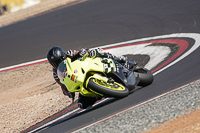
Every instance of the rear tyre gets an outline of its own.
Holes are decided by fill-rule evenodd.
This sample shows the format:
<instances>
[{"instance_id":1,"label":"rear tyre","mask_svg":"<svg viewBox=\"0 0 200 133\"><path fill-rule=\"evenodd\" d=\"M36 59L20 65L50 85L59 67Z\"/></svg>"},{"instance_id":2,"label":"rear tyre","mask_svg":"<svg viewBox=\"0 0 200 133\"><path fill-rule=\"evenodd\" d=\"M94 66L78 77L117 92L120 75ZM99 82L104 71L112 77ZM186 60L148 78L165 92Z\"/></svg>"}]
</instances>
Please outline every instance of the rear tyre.
<instances>
[{"instance_id":1,"label":"rear tyre","mask_svg":"<svg viewBox=\"0 0 200 133\"><path fill-rule=\"evenodd\" d=\"M111 97L122 98L128 96L129 92L129 90L127 88L120 84L116 82L110 83L106 82L93 78L91 78L88 83L88 87L92 90L96 92L105 95L103 96Z\"/></svg>"},{"instance_id":2,"label":"rear tyre","mask_svg":"<svg viewBox=\"0 0 200 133\"><path fill-rule=\"evenodd\" d=\"M154 76L152 75L151 71L147 70L149 69L142 68L138 68L134 70L134 73L138 74L139 76L140 81L139 81L138 85L140 86L144 86L142 87L150 85L153 81L154 80Z\"/></svg>"}]
</instances>

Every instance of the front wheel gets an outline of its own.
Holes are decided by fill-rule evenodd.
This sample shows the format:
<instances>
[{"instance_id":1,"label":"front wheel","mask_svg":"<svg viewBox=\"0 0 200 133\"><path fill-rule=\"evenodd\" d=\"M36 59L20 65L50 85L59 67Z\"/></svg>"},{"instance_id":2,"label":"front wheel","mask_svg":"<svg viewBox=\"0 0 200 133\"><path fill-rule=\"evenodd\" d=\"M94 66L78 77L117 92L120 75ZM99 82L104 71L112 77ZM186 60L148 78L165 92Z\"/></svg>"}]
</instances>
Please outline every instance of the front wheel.
<instances>
[{"instance_id":1,"label":"front wheel","mask_svg":"<svg viewBox=\"0 0 200 133\"><path fill-rule=\"evenodd\" d=\"M127 88L120 84L116 82L110 83L97 79L93 78L91 78L90 80L89 78L88 86L90 89L96 92L104 95L105 96L112 97L121 98L125 97L129 94L129 90Z\"/></svg>"},{"instance_id":2,"label":"front wheel","mask_svg":"<svg viewBox=\"0 0 200 133\"><path fill-rule=\"evenodd\" d=\"M141 86L145 86L149 85L153 82L154 78L154 77L151 72L152 71L147 70L149 69L141 68L136 68L134 71L134 73L138 74L139 76L140 81L139 81L138 85Z\"/></svg>"}]
</instances>

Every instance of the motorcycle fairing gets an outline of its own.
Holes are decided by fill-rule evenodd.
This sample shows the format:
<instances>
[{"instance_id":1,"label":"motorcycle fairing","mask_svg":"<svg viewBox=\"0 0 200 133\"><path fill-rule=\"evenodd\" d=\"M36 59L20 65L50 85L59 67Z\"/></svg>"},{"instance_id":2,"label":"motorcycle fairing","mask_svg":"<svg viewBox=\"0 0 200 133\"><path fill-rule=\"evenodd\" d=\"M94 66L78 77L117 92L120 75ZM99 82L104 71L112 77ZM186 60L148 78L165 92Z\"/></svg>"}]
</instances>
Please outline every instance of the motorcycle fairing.
<instances>
[{"instance_id":1,"label":"motorcycle fairing","mask_svg":"<svg viewBox=\"0 0 200 133\"><path fill-rule=\"evenodd\" d=\"M94 72L108 73L117 71L116 70L116 67L114 62L113 59L103 58L91 58L87 57L83 59L85 60L76 60L72 62L70 58L67 58L62 62L60 64L57 71L61 82L62 83L67 87L70 92L74 92L79 91L82 95L94 97L98 95L99 97L99 94L87 89L83 86L83 84L86 79L86 77L87 73ZM97 75L93 75L93 77L97 77L99 75L95 74ZM107 81L108 79L105 77L106 78L102 78L103 81L103 79Z\"/></svg>"}]
</instances>

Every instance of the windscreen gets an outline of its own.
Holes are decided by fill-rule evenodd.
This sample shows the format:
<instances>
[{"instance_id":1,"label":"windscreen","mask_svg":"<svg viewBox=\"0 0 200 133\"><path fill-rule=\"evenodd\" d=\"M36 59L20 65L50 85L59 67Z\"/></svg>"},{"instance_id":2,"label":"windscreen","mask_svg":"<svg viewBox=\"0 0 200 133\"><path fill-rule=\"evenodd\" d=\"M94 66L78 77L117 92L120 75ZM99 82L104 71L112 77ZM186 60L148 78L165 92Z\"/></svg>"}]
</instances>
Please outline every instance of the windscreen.
<instances>
[{"instance_id":1,"label":"windscreen","mask_svg":"<svg viewBox=\"0 0 200 133\"><path fill-rule=\"evenodd\" d=\"M61 62L58 67L57 72L58 76L60 79L64 79L65 78L67 74L66 61L65 60Z\"/></svg>"}]
</instances>

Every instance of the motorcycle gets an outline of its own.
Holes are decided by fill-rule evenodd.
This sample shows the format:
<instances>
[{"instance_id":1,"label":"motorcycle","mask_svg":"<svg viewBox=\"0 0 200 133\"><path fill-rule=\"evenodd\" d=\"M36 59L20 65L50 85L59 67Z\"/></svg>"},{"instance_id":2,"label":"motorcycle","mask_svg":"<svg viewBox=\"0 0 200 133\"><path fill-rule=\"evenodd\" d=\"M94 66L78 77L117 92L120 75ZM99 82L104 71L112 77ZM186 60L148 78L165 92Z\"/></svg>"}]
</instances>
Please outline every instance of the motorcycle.
<instances>
[{"instance_id":1,"label":"motorcycle","mask_svg":"<svg viewBox=\"0 0 200 133\"><path fill-rule=\"evenodd\" d=\"M64 61L59 64L57 71L59 77L61 82L62 83L67 87L70 92L79 92L82 96L89 97L110 97L121 98L125 97L129 95L130 91L136 88L136 86L145 86L150 85L153 81L154 78L151 72L147 69L140 67L135 63L129 61L123 64L121 64L118 62L112 59L108 58L97 57L93 58L89 57L84 57L79 60L71 60L73 59L67 57Z\"/></svg>"}]
</instances>

